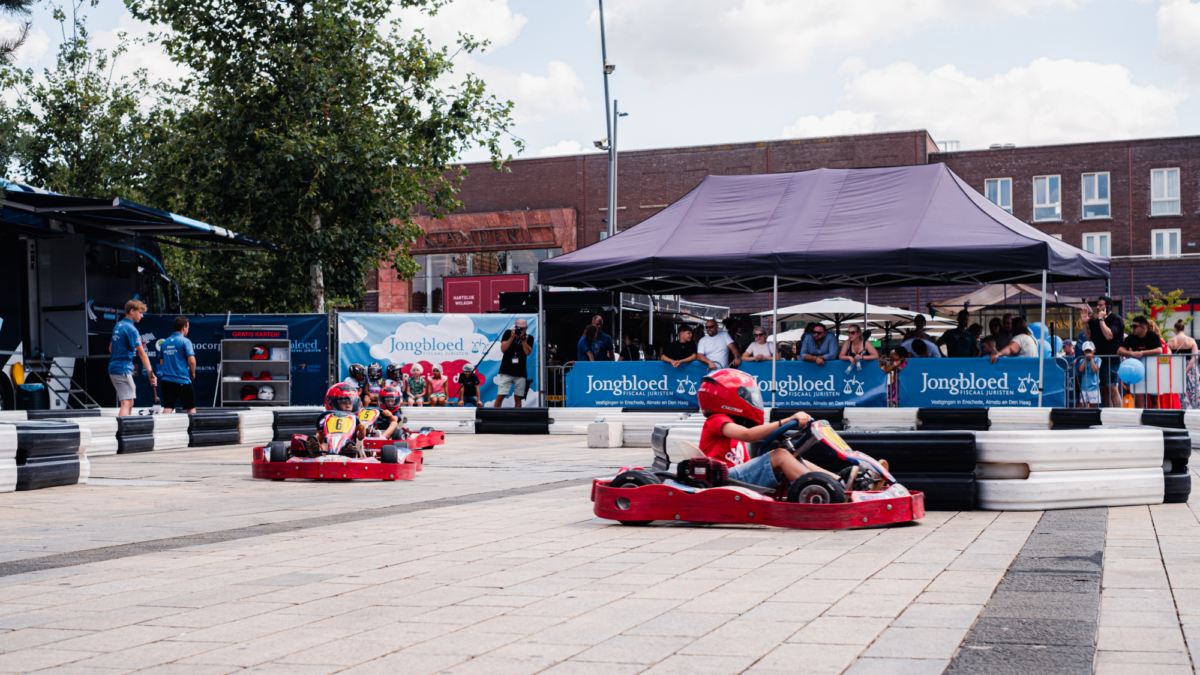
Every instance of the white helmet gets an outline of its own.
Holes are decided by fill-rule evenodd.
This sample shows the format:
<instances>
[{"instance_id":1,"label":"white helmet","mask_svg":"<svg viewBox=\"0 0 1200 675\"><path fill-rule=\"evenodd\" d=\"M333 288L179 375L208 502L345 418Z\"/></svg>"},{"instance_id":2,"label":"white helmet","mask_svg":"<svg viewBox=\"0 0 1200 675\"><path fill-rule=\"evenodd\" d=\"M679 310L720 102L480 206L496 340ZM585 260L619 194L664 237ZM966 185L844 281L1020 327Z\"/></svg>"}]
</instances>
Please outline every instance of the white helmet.
<instances>
[{"instance_id":1,"label":"white helmet","mask_svg":"<svg viewBox=\"0 0 1200 675\"><path fill-rule=\"evenodd\" d=\"M262 385L259 389L257 396L258 400L270 401L275 399L275 391L272 385Z\"/></svg>"}]
</instances>

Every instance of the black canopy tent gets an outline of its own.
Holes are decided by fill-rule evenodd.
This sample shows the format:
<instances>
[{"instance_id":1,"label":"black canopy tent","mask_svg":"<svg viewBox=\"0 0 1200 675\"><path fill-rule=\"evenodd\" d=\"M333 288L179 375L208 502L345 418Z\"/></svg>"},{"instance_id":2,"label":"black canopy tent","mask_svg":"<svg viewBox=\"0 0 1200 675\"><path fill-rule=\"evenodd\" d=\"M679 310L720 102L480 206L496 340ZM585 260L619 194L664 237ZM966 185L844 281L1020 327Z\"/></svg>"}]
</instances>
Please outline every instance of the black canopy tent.
<instances>
[{"instance_id":1,"label":"black canopy tent","mask_svg":"<svg viewBox=\"0 0 1200 675\"><path fill-rule=\"evenodd\" d=\"M806 172L741 176L710 176L677 202L636 226L591 246L539 263L539 284L584 287L648 294L773 292L776 310L779 290L789 291L908 286L1005 283L1060 282L1109 278L1109 261L1036 230L987 200L942 164L871 169L820 169Z\"/></svg>"}]
</instances>

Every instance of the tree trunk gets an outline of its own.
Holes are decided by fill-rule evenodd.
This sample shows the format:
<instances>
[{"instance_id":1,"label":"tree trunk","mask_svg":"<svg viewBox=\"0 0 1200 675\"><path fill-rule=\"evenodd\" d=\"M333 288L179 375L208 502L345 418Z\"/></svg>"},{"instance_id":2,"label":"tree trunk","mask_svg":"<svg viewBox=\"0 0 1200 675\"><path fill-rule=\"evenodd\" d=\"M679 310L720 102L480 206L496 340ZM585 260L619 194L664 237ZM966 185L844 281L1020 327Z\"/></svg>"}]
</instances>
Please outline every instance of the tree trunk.
<instances>
[{"instance_id":1,"label":"tree trunk","mask_svg":"<svg viewBox=\"0 0 1200 675\"><path fill-rule=\"evenodd\" d=\"M311 291L312 309L314 313L322 314L325 313L325 289L321 264L319 259L310 266ZM321 226L319 213L312 216L311 226L314 233L319 231Z\"/></svg>"}]
</instances>

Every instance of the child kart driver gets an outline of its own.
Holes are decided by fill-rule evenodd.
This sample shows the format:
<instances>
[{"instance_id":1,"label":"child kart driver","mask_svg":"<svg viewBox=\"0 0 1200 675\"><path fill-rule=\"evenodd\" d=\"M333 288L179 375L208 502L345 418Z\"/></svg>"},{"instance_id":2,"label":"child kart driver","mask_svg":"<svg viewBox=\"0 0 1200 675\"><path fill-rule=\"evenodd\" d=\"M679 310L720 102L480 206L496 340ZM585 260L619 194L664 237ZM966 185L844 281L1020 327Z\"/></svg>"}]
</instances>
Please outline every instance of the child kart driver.
<instances>
[{"instance_id":1,"label":"child kart driver","mask_svg":"<svg viewBox=\"0 0 1200 675\"><path fill-rule=\"evenodd\" d=\"M837 479L837 475L796 457L782 447L777 447L769 453L750 459L745 444L762 440L791 420L795 420L801 425L807 425L812 418L801 411L784 420L764 424L764 407L759 387L752 377L740 371L732 369L721 369L704 376L698 395L699 406L706 419L702 429L699 447L707 456L726 464L729 479L769 489L779 488L781 474L789 483L810 472L825 473Z\"/></svg>"},{"instance_id":2,"label":"child kart driver","mask_svg":"<svg viewBox=\"0 0 1200 675\"><path fill-rule=\"evenodd\" d=\"M356 389L344 383L339 383L330 388L325 395L326 410L333 412L342 412L356 415L361 408L361 400ZM324 423L329 414L322 416L318 422L315 436L308 437L306 447L309 457L316 458L328 452L328 444L326 440ZM354 444L344 449L352 451L356 457L365 457L362 447L362 440L366 435L367 431L365 425L358 421L356 427Z\"/></svg>"},{"instance_id":3,"label":"child kart driver","mask_svg":"<svg viewBox=\"0 0 1200 675\"><path fill-rule=\"evenodd\" d=\"M385 386L378 394L378 405L381 414L376 421L376 428L379 432L379 438L391 439L401 423L401 417L400 408L403 398L402 394L396 386Z\"/></svg>"}]
</instances>

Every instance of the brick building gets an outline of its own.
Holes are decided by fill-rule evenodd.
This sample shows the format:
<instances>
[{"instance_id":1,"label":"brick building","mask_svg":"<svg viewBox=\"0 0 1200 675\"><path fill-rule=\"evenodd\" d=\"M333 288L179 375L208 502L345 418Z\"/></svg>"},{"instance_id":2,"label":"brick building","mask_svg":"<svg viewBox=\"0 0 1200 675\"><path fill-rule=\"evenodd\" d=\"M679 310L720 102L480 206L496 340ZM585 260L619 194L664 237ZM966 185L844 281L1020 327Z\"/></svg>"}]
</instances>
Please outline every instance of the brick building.
<instances>
[{"instance_id":1,"label":"brick building","mask_svg":"<svg viewBox=\"0 0 1200 675\"><path fill-rule=\"evenodd\" d=\"M944 162L976 189L1024 221L1081 248L1113 257L1111 290L1101 282L1062 285L1060 293L1094 298L1108 290L1128 306L1150 284L1200 299L1200 239L1200 136L1031 147L996 147L986 150L942 153L926 130L902 132L623 152L620 156L618 226L622 231L650 217L697 185L705 176L801 171L819 168L859 168ZM510 172L493 172L486 163L469 164L461 195L464 211L446 220L423 223L430 232L414 248L426 271L412 283L371 280L367 308L382 311L440 311L440 279L453 274L536 271L536 261L596 242L606 229L607 157L602 153L517 160L509 164ZM956 287L872 289L872 302L918 309L932 301L964 294L970 289ZM736 312L762 311L770 300L760 295L702 295L688 299L729 306ZM832 289L825 293L782 294L781 305L836 295L857 298L862 292Z\"/></svg>"}]
</instances>

